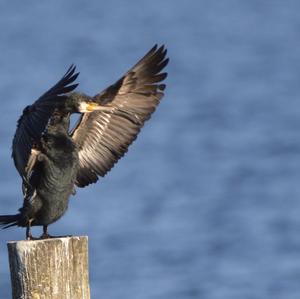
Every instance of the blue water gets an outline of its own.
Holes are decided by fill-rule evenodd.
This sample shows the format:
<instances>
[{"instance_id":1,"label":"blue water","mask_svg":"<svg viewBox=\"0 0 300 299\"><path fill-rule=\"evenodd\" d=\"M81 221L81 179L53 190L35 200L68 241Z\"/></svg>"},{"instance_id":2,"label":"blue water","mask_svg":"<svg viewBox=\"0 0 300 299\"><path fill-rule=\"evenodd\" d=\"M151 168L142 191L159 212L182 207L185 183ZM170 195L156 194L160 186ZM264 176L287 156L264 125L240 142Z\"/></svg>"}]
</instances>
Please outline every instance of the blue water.
<instances>
[{"instance_id":1,"label":"blue water","mask_svg":"<svg viewBox=\"0 0 300 299\"><path fill-rule=\"evenodd\" d=\"M300 1L217 1L111 1L107 3L100 1L29 1L0 2L0 92L1 106L0 129L0 191L1 213L15 213L22 203L20 180L10 157L10 147L17 120L24 106L31 103L63 74L71 63L75 63L80 71L80 90L93 95L113 82L133 64L155 43L165 43L169 50L170 61L166 95L158 110L129 151L108 176L97 184L79 191L71 201L69 210L65 217L50 227L51 234L89 235L90 243L90 277L92 298L126 299L174 299L203 298L216 299L299 298L300 294L300 16ZM24 238L24 230L17 228L0 232L0 298L10 298L10 285L5 241Z\"/></svg>"}]
</instances>

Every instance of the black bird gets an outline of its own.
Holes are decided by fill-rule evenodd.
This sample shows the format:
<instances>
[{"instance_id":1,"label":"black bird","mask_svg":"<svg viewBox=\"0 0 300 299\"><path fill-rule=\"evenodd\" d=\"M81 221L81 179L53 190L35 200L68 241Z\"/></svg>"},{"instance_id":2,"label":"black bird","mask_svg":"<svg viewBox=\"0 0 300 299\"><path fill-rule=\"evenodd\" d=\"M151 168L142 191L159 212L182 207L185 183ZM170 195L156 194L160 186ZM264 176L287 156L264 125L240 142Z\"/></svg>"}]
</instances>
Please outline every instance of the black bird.
<instances>
[{"instance_id":1,"label":"black bird","mask_svg":"<svg viewBox=\"0 0 300 299\"><path fill-rule=\"evenodd\" d=\"M157 44L134 66L120 79L100 93L92 97L72 91L78 86L74 82L78 76L73 65L68 70L61 80L31 105L25 108L22 115L18 121L16 133L13 139L12 156L16 167L22 179L22 187L24 199L23 205L15 215L0 215L0 224L5 228L16 226L26 227L26 239L32 239L31 226L43 226L42 238L50 237L47 230L48 225L56 221L66 212L70 195L75 193L75 186L84 187L97 181L99 176L103 177L127 151L128 147L136 138L145 121L149 119L159 103L164 94L165 84L159 83L167 77L167 73L161 72L168 63L166 56L167 51L163 45L158 49ZM70 117L71 113L81 113L80 118L74 128L70 130Z\"/></svg>"}]
</instances>

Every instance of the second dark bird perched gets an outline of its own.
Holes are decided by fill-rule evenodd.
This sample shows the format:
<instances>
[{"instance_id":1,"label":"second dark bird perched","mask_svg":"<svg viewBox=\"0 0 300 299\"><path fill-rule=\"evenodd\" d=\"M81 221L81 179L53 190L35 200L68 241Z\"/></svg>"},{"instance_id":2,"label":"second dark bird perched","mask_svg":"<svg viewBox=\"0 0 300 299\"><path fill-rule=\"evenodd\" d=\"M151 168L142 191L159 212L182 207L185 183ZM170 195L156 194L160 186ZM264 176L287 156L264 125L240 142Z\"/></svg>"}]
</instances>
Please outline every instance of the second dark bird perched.
<instances>
[{"instance_id":1,"label":"second dark bird perched","mask_svg":"<svg viewBox=\"0 0 300 299\"><path fill-rule=\"evenodd\" d=\"M16 133L13 139L12 156L16 167L22 178L22 187L24 199L23 204L16 215L0 215L0 224L5 228L16 226L26 227L26 238L32 240L31 225L43 226L42 238L50 237L47 229L49 225L59 219L67 210L70 195L75 193L75 187L84 187L97 181L99 176L103 177L125 153L130 145L136 138L145 121L149 119L163 96L165 84L159 83L167 77L167 73L161 72L168 63L164 46L159 47L155 46L119 80L100 93L92 97L72 91L78 86L74 82L79 75L75 71L75 66L71 66L62 79L30 106L26 107L18 122ZM74 128L70 131L70 116L74 113L81 113L80 118Z\"/></svg>"}]
</instances>

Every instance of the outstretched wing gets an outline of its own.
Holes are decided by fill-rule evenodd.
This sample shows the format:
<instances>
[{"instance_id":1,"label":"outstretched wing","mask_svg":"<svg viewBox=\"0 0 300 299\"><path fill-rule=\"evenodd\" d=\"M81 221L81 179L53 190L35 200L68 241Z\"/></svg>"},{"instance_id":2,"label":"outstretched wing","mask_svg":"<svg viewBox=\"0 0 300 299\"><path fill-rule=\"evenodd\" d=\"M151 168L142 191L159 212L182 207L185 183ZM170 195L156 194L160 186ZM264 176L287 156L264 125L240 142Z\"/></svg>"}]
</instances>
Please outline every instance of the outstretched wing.
<instances>
[{"instance_id":1,"label":"outstretched wing","mask_svg":"<svg viewBox=\"0 0 300 299\"><path fill-rule=\"evenodd\" d=\"M115 83L93 98L93 100L101 104L101 110L83 114L71 135L78 147L79 151L79 169L76 183L79 187L83 187L98 180L98 176L104 176L127 151L128 147L136 138L145 121L148 120L163 96L163 91L166 85L159 83L167 77L167 73L161 73L162 69L167 65L168 61L166 57L167 50L162 45L159 49L155 45L143 58L120 79Z\"/></svg>"},{"instance_id":2,"label":"outstretched wing","mask_svg":"<svg viewBox=\"0 0 300 299\"><path fill-rule=\"evenodd\" d=\"M31 105L24 108L22 116L18 119L17 128L13 139L12 150L12 156L16 167L22 178L26 177L26 168L31 154L31 150L35 144L38 144L42 134L46 127L49 120L55 109L63 99L66 99L65 94L75 89L78 84L72 84L76 79L79 73L75 73L75 67L73 64L65 74L60 81L59 81L50 89Z\"/></svg>"}]
</instances>

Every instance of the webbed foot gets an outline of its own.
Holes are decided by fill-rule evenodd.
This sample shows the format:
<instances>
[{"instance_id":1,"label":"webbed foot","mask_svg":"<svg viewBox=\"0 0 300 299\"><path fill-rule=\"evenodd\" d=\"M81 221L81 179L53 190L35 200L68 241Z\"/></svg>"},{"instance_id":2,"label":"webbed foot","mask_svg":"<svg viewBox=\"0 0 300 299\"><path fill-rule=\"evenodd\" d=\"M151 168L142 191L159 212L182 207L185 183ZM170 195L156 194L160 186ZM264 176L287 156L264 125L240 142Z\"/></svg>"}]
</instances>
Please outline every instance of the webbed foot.
<instances>
[{"instance_id":1,"label":"webbed foot","mask_svg":"<svg viewBox=\"0 0 300 299\"><path fill-rule=\"evenodd\" d=\"M39 239L43 239L56 238L72 237L72 235L58 236L53 236L49 234L48 233L48 227L49 226L45 225L43 227L43 233L40 237Z\"/></svg>"},{"instance_id":2,"label":"webbed foot","mask_svg":"<svg viewBox=\"0 0 300 299\"><path fill-rule=\"evenodd\" d=\"M55 236L47 234L45 234L43 233L40 237L39 239L46 239L55 238L59 238L72 237L72 235L61 235Z\"/></svg>"}]
</instances>

